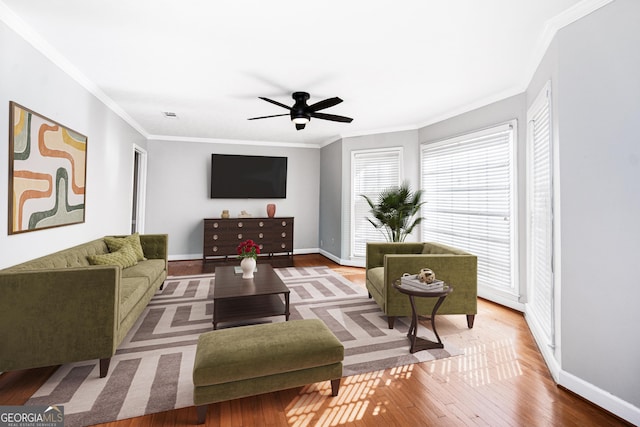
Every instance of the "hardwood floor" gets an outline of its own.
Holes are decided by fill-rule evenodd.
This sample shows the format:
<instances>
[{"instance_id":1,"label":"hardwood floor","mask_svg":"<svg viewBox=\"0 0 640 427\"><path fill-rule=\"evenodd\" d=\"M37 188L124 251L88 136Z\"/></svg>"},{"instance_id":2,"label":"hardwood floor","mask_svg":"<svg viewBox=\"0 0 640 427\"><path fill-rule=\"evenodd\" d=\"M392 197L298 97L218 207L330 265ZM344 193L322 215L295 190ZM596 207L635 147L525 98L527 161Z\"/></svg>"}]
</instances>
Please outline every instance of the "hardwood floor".
<instances>
[{"instance_id":1,"label":"hardwood floor","mask_svg":"<svg viewBox=\"0 0 640 427\"><path fill-rule=\"evenodd\" d=\"M466 355L343 378L339 396L332 398L329 382L210 405L206 425L226 427L265 426L454 426L624 426L630 425L575 395L555 385L521 314L485 300L479 300L479 312L473 329L467 329L465 316L438 316L438 333L447 341L465 350ZM54 371L53 367L5 373L0 376L0 405L22 405ZM100 425L113 427L136 426L191 426L196 424L196 408L191 407ZM339 266L321 255L297 255L292 259L295 266L327 265L351 281L364 286L364 269ZM204 264L200 261L169 262L169 275L198 274L213 271L215 263Z\"/></svg>"}]
</instances>

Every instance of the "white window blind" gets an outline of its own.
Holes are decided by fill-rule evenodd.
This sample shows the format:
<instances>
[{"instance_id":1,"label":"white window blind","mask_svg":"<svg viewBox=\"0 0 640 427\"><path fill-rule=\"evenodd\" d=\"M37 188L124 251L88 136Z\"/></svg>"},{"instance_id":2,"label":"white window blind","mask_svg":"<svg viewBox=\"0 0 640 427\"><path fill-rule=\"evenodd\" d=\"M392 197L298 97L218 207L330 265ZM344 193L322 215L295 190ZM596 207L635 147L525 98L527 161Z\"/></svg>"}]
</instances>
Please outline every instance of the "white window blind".
<instances>
[{"instance_id":1,"label":"white window blind","mask_svg":"<svg viewBox=\"0 0 640 427\"><path fill-rule=\"evenodd\" d=\"M468 251L478 257L478 290L487 289L509 295L516 296L515 275L514 202L515 198L514 165L514 146L515 122L434 143L421 145L421 183L424 194L422 237L424 241L434 241L446 244Z\"/></svg>"},{"instance_id":2,"label":"white window blind","mask_svg":"<svg viewBox=\"0 0 640 427\"><path fill-rule=\"evenodd\" d=\"M362 195L368 196L372 201L376 202L381 191L387 188L400 185L402 181L401 171L402 157L402 147L377 150L361 150L352 152L352 164L351 227L351 256L357 258L366 256L366 242L382 242L386 241L382 232L374 227L367 219L370 215L370 207Z\"/></svg>"},{"instance_id":3,"label":"white window blind","mask_svg":"<svg viewBox=\"0 0 640 427\"><path fill-rule=\"evenodd\" d=\"M533 104L528 113L528 154L527 158L528 174L528 210L529 214L528 233L528 286L529 300L527 306L527 313L531 315L550 344L553 343L553 252L552 156L550 117L549 87L546 87Z\"/></svg>"}]
</instances>

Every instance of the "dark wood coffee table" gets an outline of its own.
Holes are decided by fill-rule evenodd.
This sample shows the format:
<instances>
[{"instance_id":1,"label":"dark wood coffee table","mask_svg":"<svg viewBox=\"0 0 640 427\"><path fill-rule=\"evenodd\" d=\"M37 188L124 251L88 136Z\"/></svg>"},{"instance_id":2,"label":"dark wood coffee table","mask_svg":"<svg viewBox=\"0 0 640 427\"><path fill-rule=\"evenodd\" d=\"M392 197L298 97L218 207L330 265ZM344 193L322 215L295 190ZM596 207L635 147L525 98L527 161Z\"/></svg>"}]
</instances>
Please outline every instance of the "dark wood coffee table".
<instances>
[{"instance_id":1,"label":"dark wood coffee table","mask_svg":"<svg viewBox=\"0 0 640 427\"><path fill-rule=\"evenodd\" d=\"M216 267L213 300L213 330L217 329L218 324L222 322L236 321L283 315L288 322L289 318L289 303L290 291L269 264L259 264L253 279L242 279L242 274L235 274L235 267Z\"/></svg>"}]
</instances>

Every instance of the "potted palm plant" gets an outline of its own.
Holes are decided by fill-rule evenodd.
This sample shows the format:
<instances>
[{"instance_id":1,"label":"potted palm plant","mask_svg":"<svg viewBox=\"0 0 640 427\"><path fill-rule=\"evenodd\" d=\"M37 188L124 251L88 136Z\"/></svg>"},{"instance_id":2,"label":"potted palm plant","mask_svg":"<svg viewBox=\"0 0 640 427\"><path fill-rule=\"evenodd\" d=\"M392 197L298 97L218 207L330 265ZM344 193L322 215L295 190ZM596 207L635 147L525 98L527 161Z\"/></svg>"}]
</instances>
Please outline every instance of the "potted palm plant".
<instances>
[{"instance_id":1,"label":"potted palm plant","mask_svg":"<svg viewBox=\"0 0 640 427\"><path fill-rule=\"evenodd\" d=\"M403 242L406 238L422 220L422 217L417 216L421 207L425 202L421 201L423 190L412 191L406 182L398 187L391 187L384 190L379 194L376 204L367 195L361 195L367 202L370 208L370 212L374 218L366 218L375 228L381 229L388 242Z\"/></svg>"}]
</instances>

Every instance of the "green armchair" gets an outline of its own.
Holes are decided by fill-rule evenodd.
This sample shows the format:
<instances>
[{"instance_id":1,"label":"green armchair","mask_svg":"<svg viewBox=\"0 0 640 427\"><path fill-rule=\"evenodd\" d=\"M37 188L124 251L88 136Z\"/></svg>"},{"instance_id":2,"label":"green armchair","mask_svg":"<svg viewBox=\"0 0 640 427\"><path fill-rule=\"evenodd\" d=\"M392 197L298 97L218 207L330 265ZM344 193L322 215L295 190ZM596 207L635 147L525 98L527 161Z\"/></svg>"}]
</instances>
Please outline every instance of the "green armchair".
<instances>
[{"instance_id":1,"label":"green armchair","mask_svg":"<svg viewBox=\"0 0 640 427\"><path fill-rule=\"evenodd\" d=\"M446 299L438 311L439 314L463 314L467 316L467 326L472 329L477 311L477 257L464 251L438 243L401 243L368 243L366 259L366 286L370 297L374 299L388 318L388 325L392 330L396 316L410 316L412 312L409 298L395 289L391 284L405 273L415 274L422 268L431 268L435 273L437 278L452 286L454 290ZM416 298L416 309L419 315L430 315L437 298Z\"/></svg>"}]
</instances>

